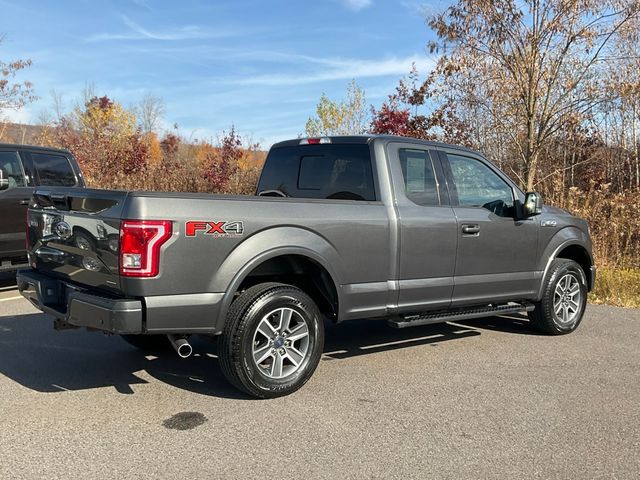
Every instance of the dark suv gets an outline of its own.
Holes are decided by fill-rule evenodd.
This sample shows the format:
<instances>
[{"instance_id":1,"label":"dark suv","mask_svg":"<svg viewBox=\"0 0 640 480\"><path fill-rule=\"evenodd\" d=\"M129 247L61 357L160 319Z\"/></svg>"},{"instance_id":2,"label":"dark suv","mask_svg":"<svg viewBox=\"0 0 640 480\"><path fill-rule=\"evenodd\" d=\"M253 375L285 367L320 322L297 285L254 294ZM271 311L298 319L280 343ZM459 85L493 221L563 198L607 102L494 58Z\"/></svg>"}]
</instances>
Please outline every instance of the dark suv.
<instances>
[{"instance_id":1,"label":"dark suv","mask_svg":"<svg viewBox=\"0 0 640 480\"><path fill-rule=\"evenodd\" d=\"M69 151L59 149L22 145L0 144L0 272L14 270L27 265L25 242L25 222L27 206L36 187L61 187L85 187L84 179L76 161Z\"/></svg>"}]
</instances>

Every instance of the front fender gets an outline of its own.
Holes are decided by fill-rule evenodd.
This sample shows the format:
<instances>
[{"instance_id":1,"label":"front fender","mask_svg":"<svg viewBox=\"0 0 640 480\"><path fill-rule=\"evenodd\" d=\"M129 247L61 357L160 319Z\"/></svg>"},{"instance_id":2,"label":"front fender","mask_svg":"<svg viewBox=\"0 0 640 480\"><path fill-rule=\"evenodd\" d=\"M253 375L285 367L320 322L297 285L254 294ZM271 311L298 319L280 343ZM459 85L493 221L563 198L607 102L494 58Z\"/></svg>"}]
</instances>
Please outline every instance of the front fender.
<instances>
[{"instance_id":1,"label":"front fender","mask_svg":"<svg viewBox=\"0 0 640 480\"><path fill-rule=\"evenodd\" d=\"M593 265L592 244L590 237L582 230L574 226L568 226L561 229L550 239L539 258L537 271L542 271L541 280L537 298L541 299L544 282L552 262L562 250L572 245L577 245L585 249L589 257L591 265ZM584 273L589 276L589 271Z\"/></svg>"},{"instance_id":2,"label":"front fender","mask_svg":"<svg viewBox=\"0 0 640 480\"><path fill-rule=\"evenodd\" d=\"M332 244L318 234L302 228L286 226L270 228L253 235L241 243L230 253L214 275L209 286L209 292L225 292L216 323L217 328L221 329L229 307L237 290L243 281L252 270L265 261L278 256L287 255L298 255L305 256L315 261L327 270L333 281L339 296L338 300L340 305L340 281L343 276L339 269L341 262L339 254Z\"/></svg>"}]
</instances>

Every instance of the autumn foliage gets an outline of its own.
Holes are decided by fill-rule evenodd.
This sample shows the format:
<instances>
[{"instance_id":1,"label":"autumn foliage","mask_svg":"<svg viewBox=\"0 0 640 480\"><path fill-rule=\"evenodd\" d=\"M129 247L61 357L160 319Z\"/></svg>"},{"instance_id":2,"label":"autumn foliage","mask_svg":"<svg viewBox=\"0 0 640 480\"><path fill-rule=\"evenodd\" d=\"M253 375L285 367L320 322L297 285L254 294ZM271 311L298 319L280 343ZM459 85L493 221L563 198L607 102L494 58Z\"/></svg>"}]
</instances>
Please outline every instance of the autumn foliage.
<instances>
[{"instance_id":1,"label":"autumn foliage","mask_svg":"<svg viewBox=\"0 0 640 480\"><path fill-rule=\"evenodd\" d=\"M245 146L242 138L233 126L214 141L206 140L187 142L174 132L167 132L160 138L153 132L143 133L133 112L107 97L94 97L61 119L40 143L47 144L69 149L79 161L87 182L90 187L139 190L186 191L198 192L248 194L253 194L264 155L256 144Z\"/></svg>"}]
</instances>

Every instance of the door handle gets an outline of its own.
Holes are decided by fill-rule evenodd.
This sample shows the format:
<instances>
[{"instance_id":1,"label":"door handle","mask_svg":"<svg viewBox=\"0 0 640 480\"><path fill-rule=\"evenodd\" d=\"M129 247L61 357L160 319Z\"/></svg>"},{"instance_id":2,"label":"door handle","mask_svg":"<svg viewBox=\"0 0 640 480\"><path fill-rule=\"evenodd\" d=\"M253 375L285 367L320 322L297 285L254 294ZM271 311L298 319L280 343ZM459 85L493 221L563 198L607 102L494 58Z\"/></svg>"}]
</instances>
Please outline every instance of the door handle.
<instances>
[{"instance_id":1,"label":"door handle","mask_svg":"<svg viewBox=\"0 0 640 480\"><path fill-rule=\"evenodd\" d=\"M480 230L480 229L479 225L475 224L463 224L462 227L462 233L466 235L478 235Z\"/></svg>"}]
</instances>

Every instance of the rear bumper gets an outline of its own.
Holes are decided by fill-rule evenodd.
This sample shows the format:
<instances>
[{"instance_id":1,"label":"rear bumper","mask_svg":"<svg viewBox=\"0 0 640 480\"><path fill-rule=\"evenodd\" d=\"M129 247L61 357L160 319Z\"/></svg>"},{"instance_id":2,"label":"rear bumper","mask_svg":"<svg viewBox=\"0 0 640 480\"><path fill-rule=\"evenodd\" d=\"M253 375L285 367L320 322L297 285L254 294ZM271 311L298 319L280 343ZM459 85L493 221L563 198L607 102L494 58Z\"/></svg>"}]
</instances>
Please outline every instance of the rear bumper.
<instances>
[{"instance_id":1,"label":"rear bumper","mask_svg":"<svg viewBox=\"0 0 640 480\"><path fill-rule=\"evenodd\" d=\"M0 260L0 272L8 272L15 271L20 269L29 267L26 256L26 252L23 252L23 255L19 257L14 257L4 258Z\"/></svg>"},{"instance_id":2,"label":"rear bumper","mask_svg":"<svg viewBox=\"0 0 640 480\"><path fill-rule=\"evenodd\" d=\"M90 328L116 334L140 334L143 330L143 309L141 300L109 298L86 292L73 285L31 270L20 270L17 275L17 282L20 293L26 298L37 308L72 326Z\"/></svg>"}]
</instances>

